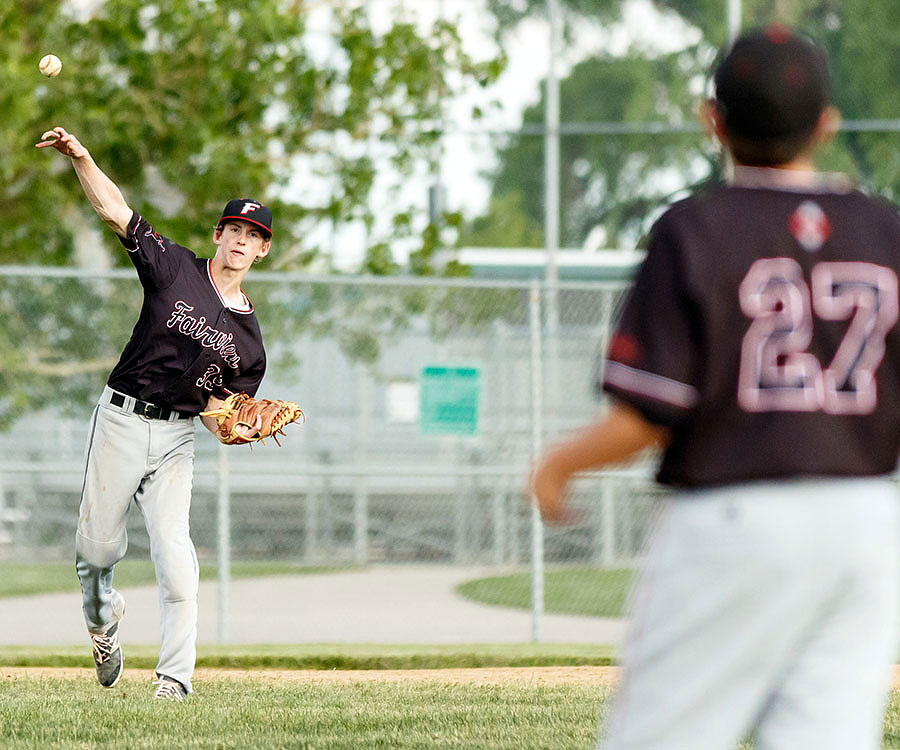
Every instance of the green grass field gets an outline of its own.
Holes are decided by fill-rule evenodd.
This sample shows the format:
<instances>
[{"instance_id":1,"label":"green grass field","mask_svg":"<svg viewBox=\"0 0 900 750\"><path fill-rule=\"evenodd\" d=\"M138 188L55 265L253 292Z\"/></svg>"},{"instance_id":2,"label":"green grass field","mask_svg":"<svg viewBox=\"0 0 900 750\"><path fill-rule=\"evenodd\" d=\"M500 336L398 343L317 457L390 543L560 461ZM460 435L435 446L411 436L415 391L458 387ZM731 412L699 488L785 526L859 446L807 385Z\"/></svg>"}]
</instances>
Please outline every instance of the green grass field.
<instances>
[{"instance_id":1,"label":"green grass field","mask_svg":"<svg viewBox=\"0 0 900 750\"><path fill-rule=\"evenodd\" d=\"M197 651L197 668L362 670L367 669L423 669L546 666L606 666L614 663L613 649L608 646L548 643L436 645L343 644L199 645ZM89 644L57 647L35 646L0 646L0 666L15 667L94 667ZM155 645L127 646L126 667L151 670L157 662L159 648Z\"/></svg>"},{"instance_id":2,"label":"green grass field","mask_svg":"<svg viewBox=\"0 0 900 750\"><path fill-rule=\"evenodd\" d=\"M146 680L127 675L113 691L100 688L87 670L84 677L0 675L0 749L5 750L94 750L167 748L340 750L454 748L470 750L563 750L592 747L600 714L611 693L607 687L516 682L499 685L466 685L416 679L397 682L297 682L285 679L250 680L208 676L195 682L196 693L182 705L151 701L152 670L158 655L156 646L128 647L125 666L146 671ZM200 646L197 668L358 670L601 665L613 664L614 654L609 647L566 644L476 644L461 646L309 644L302 645ZM623 612L631 571L571 568L547 571L545 585L547 611L616 617ZM0 564L0 597L70 590L77 585L72 564ZM93 667L89 648L81 646L48 647L0 646L0 664L9 667ZM501 606L530 607L529 575L524 573L474 580L460 586L461 593L477 601ZM339 571L293 565L236 562L233 577ZM154 583L149 561L124 561L117 567L116 584L122 587ZM883 748L900 750L900 691L893 693L885 718ZM215 567L202 566L201 577L215 577Z\"/></svg>"},{"instance_id":3,"label":"green grass field","mask_svg":"<svg viewBox=\"0 0 900 750\"><path fill-rule=\"evenodd\" d=\"M182 704L150 700L150 679L125 678L111 691L82 678L0 678L0 742L5 750L97 750L159 748L340 750L454 748L462 750L586 750L592 746L599 714L610 695L610 688L579 685L556 686L522 683L499 685L467 685L427 682L304 683L274 680L207 679L195 685L196 692ZM900 748L900 694L894 693L885 719L883 749Z\"/></svg>"},{"instance_id":4,"label":"green grass field","mask_svg":"<svg viewBox=\"0 0 900 750\"><path fill-rule=\"evenodd\" d=\"M545 572L544 581L545 611L550 613L612 617L623 616L632 575L632 570L573 567L558 570L550 569ZM530 608L531 586L531 574L526 572L478 579L466 582L456 588L460 594L478 602L495 605L522 608Z\"/></svg>"},{"instance_id":5,"label":"green grass field","mask_svg":"<svg viewBox=\"0 0 900 750\"><path fill-rule=\"evenodd\" d=\"M8 678L0 681L0 722L3 750L90 750L102 748L254 749L365 750L372 748L456 748L468 750L559 750L590 747L596 728L597 709L608 694L607 689L524 685L482 686L413 682L404 683L306 684L272 681L211 680L195 686L196 693L182 704L156 702L149 698L151 683L125 679L110 691L82 679Z\"/></svg>"}]
</instances>

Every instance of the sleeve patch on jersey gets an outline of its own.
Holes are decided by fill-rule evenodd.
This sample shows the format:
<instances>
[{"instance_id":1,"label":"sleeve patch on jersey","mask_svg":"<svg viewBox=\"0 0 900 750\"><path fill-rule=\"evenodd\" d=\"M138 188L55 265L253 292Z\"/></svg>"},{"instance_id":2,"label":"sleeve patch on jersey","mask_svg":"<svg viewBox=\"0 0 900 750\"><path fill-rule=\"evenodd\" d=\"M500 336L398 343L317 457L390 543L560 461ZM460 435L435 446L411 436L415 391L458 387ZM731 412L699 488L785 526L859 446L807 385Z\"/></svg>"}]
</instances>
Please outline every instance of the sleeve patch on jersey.
<instances>
[{"instance_id":1,"label":"sleeve patch on jersey","mask_svg":"<svg viewBox=\"0 0 900 750\"><path fill-rule=\"evenodd\" d=\"M655 400L681 408L688 409L696 405L699 399L699 393L695 387L655 374L635 369L614 361L607 361L604 382L609 385L640 396L650 397Z\"/></svg>"},{"instance_id":2,"label":"sleeve patch on jersey","mask_svg":"<svg viewBox=\"0 0 900 750\"><path fill-rule=\"evenodd\" d=\"M641 346L635 338L627 334L621 333L616 333L612 339L609 348L609 359L628 364L634 364L641 360L642 353Z\"/></svg>"},{"instance_id":3,"label":"sleeve patch on jersey","mask_svg":"<svg viewBox=\"0 0 900 750\"><path fill-rule=\"evenodd\" d=\"M144 234L145 237L149 237L153 239L161 252L165 253L166 249L165 244L161 236L148 225L148 229Z\"/></svg>"}]
</instances>

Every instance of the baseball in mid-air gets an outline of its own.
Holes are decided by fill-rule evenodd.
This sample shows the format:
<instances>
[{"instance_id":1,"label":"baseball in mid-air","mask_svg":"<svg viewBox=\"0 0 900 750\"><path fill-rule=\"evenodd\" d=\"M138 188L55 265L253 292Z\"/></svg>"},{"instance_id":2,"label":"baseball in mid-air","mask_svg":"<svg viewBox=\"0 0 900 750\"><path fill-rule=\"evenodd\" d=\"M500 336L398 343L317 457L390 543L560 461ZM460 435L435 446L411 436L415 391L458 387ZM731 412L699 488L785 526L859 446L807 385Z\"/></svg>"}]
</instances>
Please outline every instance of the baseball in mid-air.
<instances>
[{"instance_id":1,"label":"baseball in mid-air","mask_svg":"<svg viewBox=\"0 0 900 750\"><path fill-rule=\"evenodd\" d=\"M60 73L62 66L61 60L56 56L52 54L49 54L42 57L39 63L39 69L42 74L49 77L55 77Z\"/></svg>"}]
</instances>

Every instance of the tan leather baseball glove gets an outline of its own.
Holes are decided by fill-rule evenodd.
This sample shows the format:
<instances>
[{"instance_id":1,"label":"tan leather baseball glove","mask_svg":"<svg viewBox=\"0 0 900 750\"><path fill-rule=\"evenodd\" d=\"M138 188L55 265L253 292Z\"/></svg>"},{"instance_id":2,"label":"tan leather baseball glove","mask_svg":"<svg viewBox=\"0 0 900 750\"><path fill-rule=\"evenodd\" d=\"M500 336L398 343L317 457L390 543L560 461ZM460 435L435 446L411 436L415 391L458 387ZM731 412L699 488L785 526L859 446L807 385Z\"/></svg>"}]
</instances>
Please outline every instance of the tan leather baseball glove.
<instances>
[{"instance_id":1,"label":"tan leather baseball glove","mask_svg":"<svg viewBox=\"0 0 900 750\"><path fill-rule=\"evenodd\" d=\"M220 440L227 444L241 444L257 442L265 443L265 439L271 437L280 446L277 435L284 434L283 428L289 424L298 420L305 421L305 415L296 403L288 401L263 399L256 400L244 392L229 395L218 409L202 412L201 416L210 416L216 419Z\"/></svg>"}]
</instances>

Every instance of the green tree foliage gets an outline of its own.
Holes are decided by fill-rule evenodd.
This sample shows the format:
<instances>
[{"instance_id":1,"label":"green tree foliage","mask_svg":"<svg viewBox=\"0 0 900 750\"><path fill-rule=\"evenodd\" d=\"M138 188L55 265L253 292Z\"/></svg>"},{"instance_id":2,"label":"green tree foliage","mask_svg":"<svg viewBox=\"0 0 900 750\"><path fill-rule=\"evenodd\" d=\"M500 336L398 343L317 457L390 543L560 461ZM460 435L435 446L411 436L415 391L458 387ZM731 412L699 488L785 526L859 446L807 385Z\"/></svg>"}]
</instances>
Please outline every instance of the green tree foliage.
<instances>
[{"instance_id":1,"label":"green tree foliage","mask_svg":"<svg viewBox=\"0 0 900 750\"><path fill-rule=\"evenodd\" d=\"M0 277L0 309L5 323L0 328L0 428L6 428L20 415L38 405L42 407L58 405L67 413L87 409L96 399L106 377L116 361L140 308L140 291L136 280L123 283L51 278L35 279L14 277Z\"/></svg>"},{"instance_id":2,"label":"green tree foliage","mask_svg":"<svg viewBox=\"0 0 900 750\"><path fill-rule=\"evenodd\" d=\"M597 55L577 63L561 83L561 244L578 247L594 225L603 226L609 246L633 244L665 206L688 189L720 173L717 149L700 133L694 117L700 93L707 91L715 53L726 41L726 5L720 0L655 0L658 10L676 14L700 32L701 41L676 53L661 55L634 48L621 56ZM836 104L849 124L818 157L821 168L848 172L860 185L900 199L900 138L896 133L853 127L854 120L895 119L900 108L900 90L895 84L900 74L900 16L891 0L742 0L743 28L781 22L806 30L830 51ZM543 171L533 167L543 163L543 139L533 134L544 121L544 98L523 113L523 131L508 139L492 176L493 198L489 211L466 226L463 241L470 245L476 237L500 234L503 227L543 224ZM565 27L614 21L626 3L560 0ZM502 34L524 18L547 16L546 0L490 0ZM655 123L678 132L667 134L565 134L566 123ZM510 212L511 195L520 207L520 214ZM513 231L508 246L524 245Z\"/></svg>"},{"instance_id":3,"label":"green tree foliage","mask_svg":"<svg viewBox=\"0 0 900 750\"><path fill-rule=\"evenodd\" d=\"M0 233L0 262L67 263L73 260L74 234L79 224L96 224L76 181L61 160L32 148L42 132L58 124L79 136L100 165L122 189L131 206L152 220L161 232L202 253L211 248L210 232L227 198L252 195L270 203L276 218L277 248L267 265L279 268L304 268L322 250L307 239L311 228L326 222L336 230L349 222L363 222L369 230L370 270L384 269L384 242L398 240L398 226L390 226L390 237L379 237L372 194L378 165L372 154L376 150L395 176L397 190L420 162L431 158L437 134L434 127L447 100L463 85L490 83L500 71L500 60L479 62L466 55L454 25L439 21L423 36L412 20L399 19L383 33L375 33L364 9L335 4L333 37L317 39L306 34L304 3L275 0L157 0L118 0L101 4L94 16L85 21L71 17L63 0L28 0L2 4L0 26L7 42L0 51L0 190L0 224L14 229ZM49 50L63 59L63 73L56 79L40 76L36 61ZM312 198L292 199L284 189L291 182L324 185ZM106 232L103 239L116 262L125 263L114 237ZM414 240L422 225L411 223L399 228ZM409 211L397 202L388 210Z\"/></svg>"},{"instance_id":4,"label":"green tree foliage","mask_svg":"<svg viewBox=\"0 0 900 750\"><path fill-rule=\"evenodd\" d=\"M125 252L92 211L66 158L33 148L43 132L59 124L79 136L103 170L120 186L130 206L148 218L159 231L202 255L212 254L211 232L226 200L238 196L256 196L272 207L275 218L274 248L260 270L325 268L330 258L308 236L323 223L336 232L349 223L365 225L368 244L361 270L378 275L398 272L391 245L401 239L412 247L411 272L433 274L430 258L439 243L440 228L422 220L400 197L404 182L436 156L437 124L448 101L462 86L490 84L502 70L503 58L478 61L465 54L455 25L439 20L424 34L413 19L398 18L388 29L376 32L363 8L334 4L332 32L307 33L303 2L282 0L108 0L89 19L75 18L64 0L27 0L0 5L0 28L6 41L0 52L0 264L77 265L76 237L92 227L113 263L128 266ZM133 278L112 282L0 277L0 427L7 426L36 403L81 412L93 402L128 337L140 305L140 287ZM357 289L323 285L308 290L254 283L251 271L248 288L258 310L276 374L286 375L298 359L294 344L301 331L334 337L351 356L368 363L377 360L381 336L440 305L419 300L415 291L362 294ZM59 78L47 79L38 73L38 59L49 51L61 57L64 68ZM393 201L372 201L379 168L392 179ZM460 217L447 215L441 226L454 231ZM299 184L308 188L300 199L287 186Z\"/></svg>"},{"instance_id":5,"label":"green tree foliage","mask_svg":"<svg viewBox=\"0 0 900 750\"><path fill-rule=\"evenodd\" d=\"M498 20L498 32L502 33L527 18L539 16L546 16L548 12L548 0L487 0L487 7ZM566 13L566 17L575 20L584 18L606 20L614 19L618 16L622 0L559 0L559 5Z\"/></svg>"},{"instance_id":6,"label":"green tree foliage","mask_svg":"<svg viewBox=\"0 0 900 750\"><path fill-rule=\"evenodd\" d=\"M512 187L491 197L487 214L473 220L467 228L466 239L467 244L482 247L540 247L543 243L543 231L541 223L524 209L524 193L520 190Z\"/></svg>"},{"instance_id":7,"label":"green tree foliage","mask_svg":"<svg viewBox=\"0 0 900 750\"><path fill-rule=\"evenodd\" d=\"M649 211L672 198L671 180L659 179L664 171L696 169L696 160L710 158L698 133L685 132L670 134L564 135L561 139L560 179L561 201L561 243L565 246L580 246L595 224L603 224L611 243L633 242L642 234ZM560 85L561 121L571 123L668 122L681 125L691 122L689 79L683 72L685 59L693 64L693 51L651 59L639 56L594 58L578 64ZM533 232L508 231L517 226L543 227L544 187L543 161L544 139L531 131L516 135L499 151L498 168L493 177L493 201L489 215L473 221L463 239L469 245L481 237L493 237L495 246L542 246L543 232L535 244ZM540 126L544 121L544 98L524 112L524 126Z\"/></svg>"}]
</instances>

